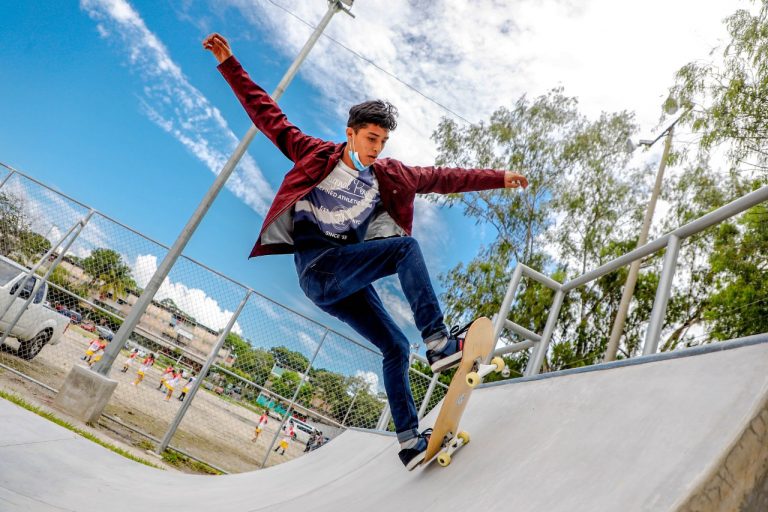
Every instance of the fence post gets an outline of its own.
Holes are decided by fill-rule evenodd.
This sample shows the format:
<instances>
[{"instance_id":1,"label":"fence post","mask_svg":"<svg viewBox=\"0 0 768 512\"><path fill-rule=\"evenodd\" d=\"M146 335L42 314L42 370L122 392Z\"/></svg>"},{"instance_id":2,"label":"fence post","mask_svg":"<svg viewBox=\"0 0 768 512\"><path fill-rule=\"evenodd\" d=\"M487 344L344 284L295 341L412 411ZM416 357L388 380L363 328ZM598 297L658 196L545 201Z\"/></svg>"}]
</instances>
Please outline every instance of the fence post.
<instances>
[{"instance_id":1,"label":"fence post","mask_svg":"<svg viewBox=\"0 0 768 512\"><path fill-rule=\"evenodd\" d=\"M4 178L3 179L1 183L0 181L0 189L3 188L6 183L10 178L12 176L17 172L15 170L11 170L11 172Z\"/></svg>"},{"instance_id":2,"label":"fence post","mask_svg":"<svg viewBox=\"0 0 768 512\"><path fill-rule=\"evenodd\" d=\"M388 426L389 421L391 416L390 411L389 405L390 404L386 403L383 409L376 427L376 430L386 431Z\"/></svg>"},{"instance_id":3,"label":"fence post","mask_svg":"<svg viewBox=\"0 0 768 512\"><path fill-rule=\"evenodd\" d=\"M525 370L524 375L526 377L538 374L544 361L555 326L557 322L565 294L563 290L559 288L556 292L547 320L542 336L541 340L535 350Z\"/></svg>"},{"instance_id":4,"label":"fence post","mask_svg":"<svg viewBox=\"0 0 768 512\"><path fill-rule=\"evenodd\" d=\"M262 469L265 465L281 431L290 417L293 408L301 388L308 378L310 370L317 356L329 333L329 329L326 329L321 340L316 349L301 379L287 408L280 426L276 431L268 450L266 452L261 465Z\"/></svg>"},{"instance_id":5,"label":"fence post","mask_svg":"<svg viewBox=\"0 0 768 512\"><path fill-rule=\"evenodd\" d=\"M356 401L359 394L362 389L361 385L356 391L354 396L346 413L343 419L342 418L341 426L344 427L347 419L353 408L355 401Z\"/></svg>"},{"instance_id":6,"label":"fence post","mask_svg":"<svg viewBox=\"0 0 768 512\"><path fill-rule=\"evenodd\" d=\"M193 382L192 386L175 417L157 448L156 453L161 454L169 445L171 440L192 402L200 385L207 375L227 337L250 297L253 292L249 289L241 301L238 307L229 320L218 339L203 367L198 374L198 378Z\"/></svg>"},{"instance_id":7,"label":"fence post","mask_svg":"<svg viewBox=\"0 0 768 512\"><path fill-rule=\"evenodd\" d=\"M666 313L667 306L673 280L676 269L677 261L680 245L680 238L673 234L669 239L664 260L662 274L658 285L644 345L643 355L647 355L654 354L657 350Z\"/></svg>"}]
</instances>

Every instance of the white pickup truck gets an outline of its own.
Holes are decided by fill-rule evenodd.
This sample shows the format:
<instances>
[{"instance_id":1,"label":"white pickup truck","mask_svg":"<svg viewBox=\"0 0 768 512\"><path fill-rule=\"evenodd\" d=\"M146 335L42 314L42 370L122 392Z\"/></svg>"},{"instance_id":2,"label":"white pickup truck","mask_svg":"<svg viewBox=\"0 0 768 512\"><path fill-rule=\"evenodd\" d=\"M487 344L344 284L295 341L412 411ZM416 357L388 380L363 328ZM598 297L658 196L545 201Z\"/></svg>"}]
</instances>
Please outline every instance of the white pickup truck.
<instances>
[{"instance_id":1,"label":"white pickup truck","mask_svg":"<svg viewBox=\"0 0 768 512\"><path fill-rule=\"evenodd\" d=\"M60 340L69 320L46 305L46 298L48 287L46 283L42 283L35 294L34 298L27 309L9 334L18 341L18 354L22 359L30 360L37 356L44 346L57 344ZM6 258L0 256L0 313L4 310L10 300L14 301L7 313L0 320L0 339L26 302L39 278L34 276L30 278L22 285L25 272L20 270L19 266ZM17 297L13 300L12 295L19 286L24 286Z\"/></svg>"}]
</instances>

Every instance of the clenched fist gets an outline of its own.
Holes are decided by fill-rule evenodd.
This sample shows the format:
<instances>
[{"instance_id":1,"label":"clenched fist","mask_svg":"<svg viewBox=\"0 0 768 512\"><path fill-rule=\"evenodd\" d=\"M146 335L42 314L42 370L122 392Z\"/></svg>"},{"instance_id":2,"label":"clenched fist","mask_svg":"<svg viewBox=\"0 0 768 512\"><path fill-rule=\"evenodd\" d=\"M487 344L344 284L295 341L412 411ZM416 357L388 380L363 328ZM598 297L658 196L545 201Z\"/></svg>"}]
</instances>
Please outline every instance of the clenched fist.
<instances>
[{"instance_id":1,"label":"clenched fist","mask_svg":"<svg viewBox=\"0 0 768 512\"><path fill-rule=\"evenodd\" d=\"M202 44L203 44L204 49L211 51L220 64L232 55L232 52L228 42L223 36L217 33L213 33L204 39Z\"/></svg>"}]
</instances>

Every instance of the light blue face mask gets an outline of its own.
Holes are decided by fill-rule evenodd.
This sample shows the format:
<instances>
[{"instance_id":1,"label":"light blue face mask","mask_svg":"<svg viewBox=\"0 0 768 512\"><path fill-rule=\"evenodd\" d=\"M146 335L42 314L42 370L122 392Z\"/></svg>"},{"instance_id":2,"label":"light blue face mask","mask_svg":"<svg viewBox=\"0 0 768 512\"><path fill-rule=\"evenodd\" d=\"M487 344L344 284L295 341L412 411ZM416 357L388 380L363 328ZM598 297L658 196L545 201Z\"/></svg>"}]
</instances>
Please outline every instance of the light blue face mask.
<instances>
[{"instance_id":1,"label":"light blue face mask","mask_svg":"<svg viewBox=\"0 0 768 512\"><path fill-rule=\"evenodd\" d=\"M354 151L353 143L351 138L350 143L351 149L349 150L349 154L354 166L359 172L363 172L367 170L369 166L364 166L359 159L358 152Z\"/></svg>"}]
</instances>

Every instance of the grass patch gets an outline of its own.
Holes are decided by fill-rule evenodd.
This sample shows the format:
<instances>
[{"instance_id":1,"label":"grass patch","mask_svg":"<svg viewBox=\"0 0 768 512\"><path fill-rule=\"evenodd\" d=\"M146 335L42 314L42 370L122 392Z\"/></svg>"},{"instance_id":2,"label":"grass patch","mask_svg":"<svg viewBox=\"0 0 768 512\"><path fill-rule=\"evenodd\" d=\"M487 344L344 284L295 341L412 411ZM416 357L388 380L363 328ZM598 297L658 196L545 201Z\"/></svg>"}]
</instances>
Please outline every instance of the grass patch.
<instances>
[{"instance_id":1,"label":"grass patch","mask_svg":"<svg viewBox=\"0 0 768 512\"><path fill-rule=\"evenodd\" d=\"M154 451L155 447L154 443L146 439L143 439L139 441L134 445L141 449L147 451Z\"/></svg>"},{"instance_id":2,"label":"grass patch","mask_svg":"<svg viewBox=\"0 0 768 512\"><path fill-rule=\"evenodd\" d=\"M216 475L221 475L221 472L201 462L189 458L173 450L166 450L162 453L162 457L165 462L175 467L180 468L186 467L197 473Z\"/></svg>"},{"instance_id":3,"label":"grass patch","mask_svg":"<svg viewBox=\"0 0 768 512\"><path fill-rule=\"evenodd\" d=\"M158 466L148 461L135 456L128 452L118 447L108 443L102 440L90 433L76 427L50 413L30 404L20 397L10 393L0 390L0 397L42 417L56 424L76 433L81 436L110 450L126 458L153 468L164 470L164 468Z\"/></svg>"}]
</instances>

